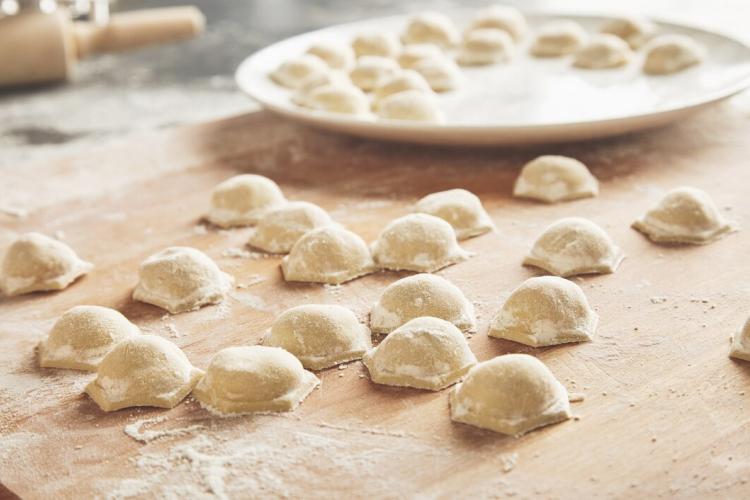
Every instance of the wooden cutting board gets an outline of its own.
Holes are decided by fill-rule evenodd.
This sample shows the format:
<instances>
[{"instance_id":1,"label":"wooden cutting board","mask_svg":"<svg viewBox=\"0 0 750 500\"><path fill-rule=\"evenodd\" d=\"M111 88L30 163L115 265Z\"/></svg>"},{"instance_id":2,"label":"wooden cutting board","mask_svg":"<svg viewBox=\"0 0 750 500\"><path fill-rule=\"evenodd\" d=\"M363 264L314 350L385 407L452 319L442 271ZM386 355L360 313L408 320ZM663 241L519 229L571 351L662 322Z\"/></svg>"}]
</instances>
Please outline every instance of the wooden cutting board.
<instances>
[{"instance_id":1,"label":"wooden cutting board","mask_svg":"<svg viewBox=\"0 0 750 500\"><path fill-rule=\"evenodd\" d=\"M66 291L19 297L0 303L0 481L23 498L217 497L222 498L295 497L520 497L560 498L649 497L737 498L750 496L750 364L728 359L729 339L750 313L750 232L746 229L707 246L655 246L628 226L668 188L687 184L707 190L727 216L747 227L750 220L749 107L745 96L671 128L597 142L526 149L443 149L373 142L326 134L290 123L263 112L167 132L144 135L44 164L0 172L0 204L29 209L26 218L0 217L6 233L34 230L61 237L97 268ZM131 409L105 414L81 390L92 375L37 368L35 345L61 313L79 303L115 307L147 331L180 344L195 365L205 368L213 353L226 346L257 343L276 315L296 304L320 302L348 305L363 319L385 286L404 274L380 273L337 287L284 283L277 259L245 251L248 229L224 231L200 224L213 185L240 172L260 173L276 180L290 199L313 201L370 242L388 221L407 212L415 200L430 192L463 186L481 196L499 231L461 243L476 256L439 273L456 283L477 306L480 330L468 340L480 360L511 352L531 353L542 359L571 392L585 393L585 401L572 405L576 418L517 439L450 422L446 390L439 393L375 386L359 362L320 373L323 385L291 414L215 419L189 400L171 410ZM616 274L577 279L602 319L594 342L536 350L486 336L488 322L512 289L536 272L519 264L536 236L555 219L571 215L588 217L604 227L628 255ZM205 251L240 284L226 304L176 316L130 299L141 260L170 245L190 245ZM511 186L521 164L545 152L575 156L589 165L602 184L599 198L549 206L510 198Z\"/></svg>"}]
</instances>

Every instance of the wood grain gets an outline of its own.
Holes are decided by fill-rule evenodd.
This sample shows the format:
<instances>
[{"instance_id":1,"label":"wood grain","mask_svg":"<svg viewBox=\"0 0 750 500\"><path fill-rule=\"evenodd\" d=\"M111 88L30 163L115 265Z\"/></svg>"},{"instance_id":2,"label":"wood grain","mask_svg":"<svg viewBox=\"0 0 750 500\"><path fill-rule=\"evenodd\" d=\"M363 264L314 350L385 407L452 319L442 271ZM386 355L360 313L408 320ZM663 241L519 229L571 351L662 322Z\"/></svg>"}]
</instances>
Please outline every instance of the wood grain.
<instances>
[{"instance_id":1,"label":"wood grain","mask_svg":"<svg viewBox=\"0 0 750 500\"><path fill-rule=\"evenodd\" d=\"M0 481L23 498L210 496L244 498L289 496L412 497L628 498L632 497L741 498L750 495L750 364L728 359L728 339L750 313L749 231L741 231L705 247L654 246L628 225L668 188L689 184L709 191L727 216L746 226L750 217L747 107L729 103L670 128L596 142L525 149L449 149L379 143L321 133L260 113L131 139L53 162L0 174L0 200L32 210L28 218L2 218L4 231L58 233L97 269L65 291L14 298L0 303ZM347 304L363 319L383 288L402 274L379 272L337 288L282 282L277 258L231 258L224 251L244 246L249 230L222 231L198 225L212 186L239 172L255 172L275 179L290 199L314 201L369 242L390 219L407 212L417 198L438 190L463 186L479 195L500 230L462 243L477 256L438 273L455 282L477 306L480 331L469 340L480 361L512 351L538 355L571 391L585 393L585 400L572 406L578 418L514 439L450 422L446 391L436 393L374 386L359 363L320 373L323 383L294 414L216 420L189 400L172 410L134 409L105 414L80 391L90 375L37 368L34 347L60 314L75 304L98 304L117 308L138 324L181 345L195 365L205 367L213 353L226 346L257 343L278 313L296 304L318 302ZM538 350L486 337L487 324L509 291L536 272L519 264L539 231L559 217L584 215L603 226L628 255L616 274L577 279L601 318L595 341ZM174 316L130 298L141 259L169 245L190 245L205 251L247 288L236 289L227 305ZM587 163L601 182L600 197L551 206L511 199L511 185L523 162L543 153L572 155ZM173 430L201 424L205 429L142 443L127 436L122 429L139 418L167 417L149 428Z\"/></svg>"}]
</instances>

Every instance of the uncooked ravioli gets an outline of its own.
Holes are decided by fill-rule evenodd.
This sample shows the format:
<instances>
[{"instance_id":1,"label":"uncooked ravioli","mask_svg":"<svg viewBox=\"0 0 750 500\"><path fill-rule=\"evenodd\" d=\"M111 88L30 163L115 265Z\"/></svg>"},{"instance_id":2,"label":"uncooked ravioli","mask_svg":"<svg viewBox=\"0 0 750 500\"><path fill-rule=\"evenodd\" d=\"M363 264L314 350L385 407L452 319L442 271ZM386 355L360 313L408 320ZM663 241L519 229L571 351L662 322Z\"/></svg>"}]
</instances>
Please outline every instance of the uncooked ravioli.
<instances>
[{"instance_id":1,"label":"uncooked ravioli","mask_svg":"<svg viewBox=\"0 0 750 500\"><path fill-rule=\"evenodd\" d=\"M527 31L527 23L525 18L519 10L513 7L502 5L494 5L479 10L475 15L467 31L491 28L505 31L516 41L520 40Z\"/></svg>"},{"instance_id":2,"label":"uncooked ravioli","mask_svg":"<svg viewBox=\"0 0 750 500\"><path fill-rule=\"evenodd\" d=\"M702 62L704 57L705 49L692 38L686 35L671 34L657 37L650 41L643 49L646 53L642 70L647 74L654 75L666 75L679 72Z\"/></svg>"},{"instance_id":3,"label":"uncooked ravioli","mask_svg":"<svg viewBox=\"0 0 750 500\"><path fill-rule=\"evenodd\" d=\"M331 40L321 40L314 43L308 48L307 53L322 59L331 69L336 70L349 71L353 66L355 62L356 56L351 46Z\"/></svg>"},{"instance_id":4,"label":"uncooked ravioli","mask_svg":"<svg viewBox=\"0 0 750 500\"><path fill-rule=\"evenodd\" d=\"M412 68L422 75L434 92L445 92L457 89L461 84L463 78L461 70L455 62L444 55L421 58Z\"/></svg>"},{"instance_id":5,"label":"uncooked ravioli","mask_svg":"<svg viewBox=\"0 0 750 500\"><path fill-rule=\"evenodd\" d=\"M750 361L750 318L748 318L744 324L743 328L733 336L730 354L731 357L747 361Z\"/></svg>"},{"instance_id":6,"label":"uncooked ravioli","mask_svg":"<svg viewBox=\"0 0 750 500\"><path fill-rule=\"evenodd\" d=\"M648 19L639 17L630 16L628 17L617 18L609 20L603 24L600 30L603 33L611 34L619 37L628 43L631 48L635 50L643 46L656 33L657 29L656 25Z\"/></svg>"},{"instance_id":7,"label":"uncooked ravioli","mask_svg":"<svg viewBox=\"0 0 750 500\"><path fill-rule=\"evenodd\" d=\"M405 46L398 56L397 60L400 66L405 69L412 69L422 60L434 57L443 57L443 51L439 46L429 43L424 43L420 44L413 44Z\"/></svg>"},{"instance_id":8,"label":"uncooked ravioli","mask_svg":"<svg viewBox=\"0 0 750 500\"><path fill-rule=\"evenodd\" d=\"M367 97L361 89L350 83L334 83L316 87L309 92L304 100L304 104L308 107L315 110L346 115L351 115L359 117L366 117L370 115L370 103Z\"/></svg>"},{"instance_id":9,"label":"uncooked ravioli","mask_svg":"<svg viewBox=\"0 0 750 500\"><path fill-rule=\"evenodd\" d=\"M453 189L430 194L419 200L415 206L415 211L439 217L447 221L453 227L458 239L462 240L485 233L494 229L494 224L483 207L479 198L472 193L464 189Z\"/></svg>"},{"instance_id":10,"label":"uncooked ravioli","mask_svg":"<svg viewBox=\"0 0 750 500\"><path fill-rule=\"evenodd\" d=\"M330 71L329 66L320 58L311 54L306 54L297 58L284 62L268 76L274 81L281 86L293 89L298 89L306 80Z\"/></svg>"},{"instance_id":11,"label":"uncooked ravioli","mask_svg":"<svg viewBox=\"0 0 750 500\"><path fill-rule=\"evenodd\" d=\"M378 56L364 56L359 58L356 65L350 74L352 83L364 91L371 91L396 74L401 70L395 60L389 58Z\"/></svg>"},{"instance_id":12,"label":"uncooked ravioli","mask_svg":"<svg viewBox=\"0 0 750 500\"><path fill-rule=\"evenodd\" d=\"M286 199L276 183L265 177L253 174L241 174L226 180L215 187L211 194L211 208L206 218L211 222L223 228L238 226L252 225L258 222L269 210L277 208L286 203Z\"/></svg>"},{"instance_id":13,"label":"uncooked ravioli","mask_svg":"<svg viewBox=\"0 0 750 500\"><path fill-rule=\"evenodd\" d=\"M597 180L583 163L573 158L556 155L545 155L536 158L524 165L514 185L513 196L532 199L548 203L552 203L596 196L599 188Z\"/></svg>"},{"instance_id":14,"label":"uncooked ravioli","mask_svg":"<svg viewBox=\"0 0 750 500\"><path fill-rule=\"evenodd\" d=\"M359 59L368 56L377 56L385 58L392 58L397 56L401 49L401 45L396 35L390 32L376 31L359 33L352 41L352 47Z\"/></svg>"},{"instance_id":15,"label":"uncooked ravioli","mask_svg":"<svg viewBox=\"0 0 750 500\"><path fill-rule=\"evenodd\" d=\"M443 112L438 108L437 104L432 96L418 90L406 90L388 96L378 102L377 111L377 116L384 119L416 122L441 123L445 120Z\"/></svg>"},{"instance_id":16,"label":"uncooked ravioli","mask_svg":"<svg viewBox=\"0 0 750 500\"><path fill-rule=\"evenodd\" d=\"M502 30L489 28L473 30L465 34L457 59L458 63L465 66L478 66L491 64L508 61L511 57L514 46L513 40L508 33Z\"/></svg>"},{"instance_id":17,"label":"uncooked ravioli","mask_svg":"<svg viewBox=\"0 0 750 500\"><path fill-rule=\"evenodd\" d=\"M543 25L539 30L531 47L530 51L533 56L540 57L559 57L574 53L580 49L584 44L587 38L586 32L578 23L568 20L555 20Z\"/></svg>"},{"instance_id":18,"label":"uncooked ravioli","mask_svg":"<svg viewBox=\"0 0 750 500\"><path fill-rule=\"evenodd\" d=\"M311 203L300 201L294 201L268 213L258 224L251 235L249 241L250 245L270 253L288 253L296 242L300 238L307 232L315 228L327 226L333 223L328 213L318 206Z\"/></svg>"},{"instance_id":19,"label":"uncooked ravioli","mask_svg":"<svg viewBox=\"0 0 750 500\"><path fill-rule=\"evenodd\" d=\"M444 48L449 48L458 44L460 40L460 36L456 27L452 20L447 16L441 13L429 11L418 14L412 17L409 21L405 31L402 36L402 41L407 44L418 44L431 43Z\"/></svg>"},{"instance_id":20,"label":"uncooked ravioli","mask_svg":"<svg viewBox=\"0 0 750 500\"><path fill-rule=\"evenodd\" d=\"M382 81L374 90L374 101L376 108L380 101L391 95L408 90L414 90L423 92L426 94L432 94L433 92L430 86L421 74L413 70L402 70L387 79Z\"/></svg>"},{"instance_id":21,"label":"uncooked ravioli","mask_svg":"<svg viewBox=\"0 0 750 500\"><path fill-rule=\"evenodd\" d=\"M632 51L627 43L617 36L608 34L599 34L592 37L590 41L576 52L574 58L573 65L579 68L588 69L608 69L620 67L626 64L632 59L633 55Z\"/></svg>"}]
</instances>

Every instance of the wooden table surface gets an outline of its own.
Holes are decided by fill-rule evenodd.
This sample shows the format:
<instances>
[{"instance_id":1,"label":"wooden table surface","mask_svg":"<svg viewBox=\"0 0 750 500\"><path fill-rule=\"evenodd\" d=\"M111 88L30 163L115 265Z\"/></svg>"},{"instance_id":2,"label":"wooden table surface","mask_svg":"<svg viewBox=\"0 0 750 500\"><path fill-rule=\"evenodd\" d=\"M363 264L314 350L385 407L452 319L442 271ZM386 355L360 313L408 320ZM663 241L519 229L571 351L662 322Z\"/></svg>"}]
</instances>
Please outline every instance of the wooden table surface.
<instances>
[{"instance_id":1,"label":"wooden table surface","mask_svg":"<svg viewBox=\"0 0 750 500\"><path fill-rule=\"evenodd\" d=\"M747 96L743 96L673 127L596 142L523 149L449 149L387 144L331 135L295 125L263 112L212 123L141 136L31 168L1 173L0 200L31 211L23 218L0 215L5 242L16 232L35 230L60 237L97 268L63 292L23 296L0 302L0 482L23 498L154 497L398 497L641 498L747 498L750 493L750 364L728 359L729 338L750 313L750 231L742 230L706 247L655 246L628 226L667 189L686 184L707 190L728 217L747 227L750 218L749 107ZM79 303L115 307L148 332L168 338L182 347L195 365L205 368L213 353L227 346L256 343L278 314L296 304L320 302L348 305L363 319L385 286L405 274L377 273L338 287L284 283L277 259L243 251L248 229L224 231L200 224L213 185L240 172L260 173L276 180L290 199L315 202L369 242L389 220L406 213L419 196L459 186L479 194L499 231L461 243L477 256L438 273L455 282L476 305L480 330L468 340L480 360L511 352L529 352L545 362L569 390L586 396L572 407L576 418L517 439L450 422L446 390L439 393L375 386L359 362L320 373L322 385L292 414L215 419L190 399L171 410L131 409L105 414L81 391L91 374L37 368L35 346L62 312ZM539 231L561 216L586 216L604 227L628 255L616 274L577 279L601 318L594 342L536 349L486 337L488 322L511 290L536 272L519 264ZM141 260L169 245L191 245L206 252L240 284L226 304L176 316L130 299ZM511 186L521 164L542 153L567 154L583 160L601 181L600 197L551 206L511 199Z\"/></svg>"}]
</instances>

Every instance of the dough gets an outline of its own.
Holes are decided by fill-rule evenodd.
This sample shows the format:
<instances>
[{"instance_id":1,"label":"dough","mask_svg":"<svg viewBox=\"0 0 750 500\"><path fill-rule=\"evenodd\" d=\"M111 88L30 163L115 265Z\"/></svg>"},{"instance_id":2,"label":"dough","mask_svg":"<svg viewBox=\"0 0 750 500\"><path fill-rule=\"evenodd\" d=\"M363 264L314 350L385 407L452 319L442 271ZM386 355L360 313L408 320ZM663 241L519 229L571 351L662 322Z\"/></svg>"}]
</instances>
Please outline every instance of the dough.
<instances>
[{"instance_id":1,"label":"dough","mask_svg":"<svg viewBox=\"0 0 750 500\"><path fill-rule=\"evenodd\" d=\"M467 259L470 255L458 245L454 230L446 221L437 217L425 214L409 214L392 221L384 228L372 246L372 253L376 264L384 269L395 270L406 270L420 272L433 272L450 265Z\"/></svg>"},{"instance_id":2,"label":"dough","mask_svg":"<svg viewBox=\"0 0 750 500\"><path fill-rule=\"evenodd\" d=\"M348 45L339 43L332 41L318 41L311 46L306 52L321 59L332 69L347 71L351 70L354 65L356 58L354 50Z\"/></svg>"},{"instance_id":3,"label":"dough","mask_svg":"<svg viewBox=\"0 0 750 500\"><path fill-rule=\"evenodd\" d=\"M134 335L120 342L100 361L96 378L86 386L85 391L97 404L101 409L108 412L134 406L151 406L165 408L171 408L177 405L193 388L203 374L202 370L194 367L180 348L167 340L154 335Z\"/></svg>"},{"instance_id":4,"label":"dough","mask_svg":"<svg viewBox=\"0 0 750 500\"><path fill-rule=\"evenodd\" d=\"M281 265L285 281L296 281L335 284L339 284L373 272L376 269L366 243L357 235L339 226L333 225L314 229L306 233L296 242L287 256L283 258Z\"/></svg>"},{"instance_id":5,"label":"dough","mask_svg":"<svg viewBox=\"0 0 750 500\"><path fill-rule=\"evenodd\" d=\"M357 35L352 42L352 47L355 52L357 57L361 58L367 56L378 56L386 58L392 58L397 57L401 49L401 45L396 34L389 32L371 32Z\"/></svg>"},{"instance_id":6,"label":"dough","mask_svg":"<svg viewBox=\"0 0 750 500\"><path fill-rule=\"evenodd\" d=\"M418 317L427 316L439 318L450 322L462 331L476 331L476 322L474 308L459 288L444 278L431 274L418 274L403 278L389 285L383 292L379 300L373 307L370 314L370 327L373 333L387 334L411 320Z\"/></svg>"},{"instance_id":7,"label":"dough","mask_svg":"<svg viewBox=\"0 0 750 500\"><path fill-rule=\"evenodd\" d=\"M567 420L571 415L567 391L543 363L534 357L524 354L506 354L478 364L471 369L463 382L455 386L450 395L451 416L452 420L510 435L519 436L537 428Z\"/></svg>"},{"instance_id":8,"label":"dough","mask_svg":"<svg viewBox=\"0 0 750 500\"><path fill-rule=\"evenodd\" d=\"M517 197L533 199L548 203L552 203L596 196L598 192L598 182L585 165L576 159L562 156L547 155L539 157L524 165L515 183L513 195Z\"/></svg>"},{"instance_id":9,"label":"dough","mask_svg":"<svg viewBox=\"0 0 750 500\"><path fill-rule=\"evenodd\" d=\"M383 81L375 88L374 93L375 107L383 99L391 95L408 90L413 90L422 92L429 95L434 94L430 86L421 74L413 70L401 70L393 76Z\"/></svg>"},{"instance_id":10,"label":"dough","mask_svg":"<svg viewBox=\"0 0 750 500\"><path fill-rule=\"evenodd\" d=\"M406 45L399 55L397 60L400 66L405 69L413 69L416 64L425 59L436 57L444 57L442 49L437 45L429 43Z\"/></svg>"},{"instance_id":11,"label":"dough","mask_svg":"<svg viewBox=\"0 0 750 500\"><path fill-rule=\"evenodd\" d=\"M155 305L174 314L198 309L206 305L215 304L223 301L234 282L234 278L220 270L213 260L199 250L188 247L170 247L148 257L141 265L139 272L140 280L133 293L133 299L139 301Z\"/></svg>"},{"instance_id":12,"label":"dough","mask_svg":"<svg viewBox=\"0 0 750 500\"><path fill-rule=\"evenodd\" d=\"M413 69L422 75L434 92L444 92L454 90L459 87L463 79L462 72L456 63L452 60L444 56L432 57L420 60Z\"/></svg>"},{"instance_id":13,"label":"dough","mask_svg":"<svg viewBox=\"0 0 750 500\"><path fill-rule=\"evenodd\" d=\"M5 252L0 273L0 291L7 296L14 296L39 291L62 290L72 283L81 276L86 274L94 267L91 263L81 260L71 248L66 244L39 233L31 232L19 236Z\"/></svg>"},{"instance_id":14,"label":"dough","mask_svg":"<svg viewBox=\"0 0 750 500\"><path fill-rule=\"evenodd\" d=\"M307 304L288 309L275 320L270 331L263 341L264 345L283 348L297 357L305 368L312 370L322 370L346 362L361 359L362 355L372 347L370 330L360 323L352 311L339 305Z\"/></svg>"},{"instance_id":15,"label":"dough","mask_svg":"<svg viewBox=\"0 0 750 500\"><path fill-rule=\"evenodd\" d=\"M731 346L730 357L747 361L750 361L750 318L748 318L745 323L741 331L737 332L733 337Z\"/></svg>"},{"instance_id":16,"label":"dough","mask_svg":"<svg viewBox=\"0 0 750 500\"><path fill-rule=\"evenodd\" d=\"M566 20L558 20L547 23L540 28L530 49L531 54L537 57L558 57L574 53L582 47L587 38L586 32L577 22Z\"/></svg>"},{"instance_id":17,"label":"dough","mask_svg":"<svg viewBox=\"0 0 750 500\"><path fill-rule=\"evenodd\" d=\"M458 63L465 66L486 65L509 60L514 46L513 40L509 34L503 30L487 28L469 31L464 37L460 52L457 57Z\"/></svg>"},{"instance_id":18,"label":"dough","mask_svg":"<svg viewBox=\"0 0 750 500\"><path fill-rule=\"evenodd\" d=\"M415 16L410 20L402 37L402 41L407 44L412 44L431 43L443 48L449 48L458 44L460 40L460 35L455 25L451 19L444 14L430 11L421 13Z\"/></svg>"},{"instance_id":19,"label":"dough","mask_svg":"<svg viewBox=\"0 0 750 500\"><path fill-rule=\"evenodd\" d=\"M461 331L448 321L432 317L418 317L401 326L390 334L375 348L367 352L362 359L369 372L371 380L379 384L422 389L437 391L453 384L460 380L477 361Z\"/></svg>"},{"instance_id":20,"label":"dough","mask_svg":"<svg viewBox=\"0 0 750 500\"><path fill-rule=\"evenodd\" d=\"M400 69L395 60L377 56L364 56L359 59L355 67L350 74L351 82L364 91L370 91L388 79L395 75Z\"/></svg>"},{"instance_id":21,"label":"dough","mask_svg":"<svg viewBox=\"0 0 750 500\"><path fill-rule=\"evenodd\" d=\"M632 51L627 43L617 36L608 34L597 34L591 38L591 40L575 54L573 65L579 68L588 69L607 69L619 67L625 65L632 59L633 55Z\"/></svg>"},{"instance_id":22,"label":"dough","mask_svg":"<svg viewBox=\"0 0 750 500\"><path fill-rule=\"evenodd\" d=\"M270 74L270 78L279 85L293 89L298 89L307 80L313 77L327 72L330 70L325 61L318 57L310 54L306 54L297 58L284 62L275 70Z\"/></svg>"},{"instance_id":23,"label":"dough","mask_svg":"<svg viewBox=\"0 0 750 500\"><path fill-rule=\"evenodd\" d=\"M39 365L44 368L56 368L95 371L103 357L120 341L140 333L139 328L130 322L119 312L113 309L99 306L80 305L70 309L57 320L46 338L39 343Z\"/></svg>"},{"instance_id":24,"label":"dough","mask_svg":"<svg viewBox=\"0 0 750 500\"><path fill-rule=\"evenodd\" d=\"M378 106L377 113L380 118L393 120L440 123L444 121L444 116L442 112L438 107L433 96L425 94L424 92L415 90L408 90L393 94L379 101Z\"/></svg>"},{"instance_id":25,"label":"dough","mask_svg":"<svg viewBox=\"0 0 750 500\"><path fill-rule=\"evenodd\" d=\"M341 114L353 115L362 117L370 115L370 104L368 99L364 92L357 87L351 84L330 84L315 88L309 93L305 102L307 106L315 110Z\"/></svg>"},{"instance_id":26,"label":"dough","mask_svg":"<svg viewBox=\"0 0 750 500\"><path fill-rule=\"evenodd\" d=\"M527 23L522 13L513 7L501 5L495 5L479 10L470 25L467 31L471 31L479 29L484 29L488 28L502 30L509 34L515 41L520 40L527 30Z\"/></svg>"},{"instance_id":27,"label":"dough","mask_svg":"<svg viewBox=\"0 0 750 500\"><path fill-rule=\"evenodd\" d=\"M211 360L205 375L194 389L193 394L202 407L217 415L222 416L260 412L283 412L293 410L320 384L320 380L313 374L305 370L299 360L283 349L263 346L244 346L221 349Z\"/></svg>"},{"instance_id":28,"label":"dough","mask_svg":"<svg viewBox=\"0 0 750 500\"><path fill-rule=\"evenodd\" d=\"M418 201L414 211L439 217L447 221L453 228L459 241L465 239L482 234L495 229L493 222L483 207L479 198L472 193L464 189L452 189L427 195Z\"/></svg>"},{"instance_id":29,"label":"dough","mask_svg":"<svg viewBox=\"0 0 750 500\"><path fill-rule=\"evenodd\" d=\"M323 86L330 85L340 86L347 85L353 85L347 73L339 71L330 71L325 73L313 76L305 80L297 91L292 97L292 101L299 106L311 107L308 101L311 92L316 89Z\"/></svg>"},{"instance_id":30,"label":"dough","mask_svg":"<svg viewBox=\"0 0 750 500\"><path fill-rule=\"evenodd\" d=\"M632 227L641 232L655 242L674 243L703 244L713 242L732 230L731 224L725 220L708 194L701 190L690 187L679 187L668 192L643 216L634 222Z\"/></svg>"},{"instance_id":31,"label":"dough","mask_svg":"<svg viewBox=\"0 0 750 500\"><path fill-rule=\"evenodd\" d=\"M603 229L587 219L576 217L570 217L561 219L552 224L538 237L529 254L523 261L524 265L534 266L559 276L566 277L583 274L602 273L611 273L615 271L625 256Z\"/></svg>"},{"instance_id":32,"label":"dough","mask_svg":"<svg viewBox=\"0 0 750 500\"><path fill-rule=\"evenodd\" d=\"M249 240L249 245L270 253L288 253L296 241L309 231L316 228L330 225L334 223L326 211L314 204L302 201L294 201L268 213L257 225Z\"/></svg>"},{"instance_id":33,"label":"dough","mask_svg":"<svg viewBox=\"0 0 750 500\"><path fill-rule=\"evenodd\" d=\"M639 48L645 44L656 32L657 28L655 24L646 18L634 17L624 17L609 20L603 24L600 30L603 33L615 35L624 40L634 50Z\"/></svg>"},{"instance_id":34,"label":"dough","mask_svg":"<svg viewBox=\"0 0 750 500\"><path fill-rule=\"evenodd\" d=\"M287 202L277 184L263 176L251 174L241 174L228 179L216 186L211 193L211 209L206 218L212 223L224 228L255 224L271 209L277 208Z\"/></svg>"},{"instance_id":35,"label":"dough","mask_svg":"<svg viewBox=\"0 0 750 500\"><path fill-rule=\"evenodd\" d=\"M705 49L689 36L676 34L659 36L650 41L644 49L646 53L643 68L644 73L654 75L663 75L675 73L700 63L704 56Z\"/></svg>"},{"instance_id":36,"label":"dough","mask_svg":"<svg viewBox=\"0 0 750 500\"><path fill-rule=\"evenodd\" d=\"M566 279L552 276L543 276L528 279L512 292L491 324L488 336L510 340L534 347L548 346L571 342L579 342L591 340L597 326L598 316L591 308L581 288L573 282Z\"/></svg>"}]
</instances>

